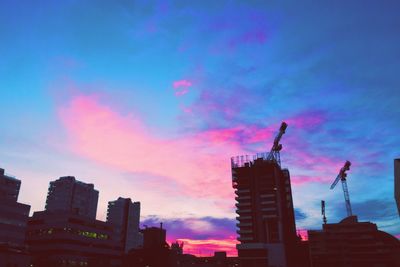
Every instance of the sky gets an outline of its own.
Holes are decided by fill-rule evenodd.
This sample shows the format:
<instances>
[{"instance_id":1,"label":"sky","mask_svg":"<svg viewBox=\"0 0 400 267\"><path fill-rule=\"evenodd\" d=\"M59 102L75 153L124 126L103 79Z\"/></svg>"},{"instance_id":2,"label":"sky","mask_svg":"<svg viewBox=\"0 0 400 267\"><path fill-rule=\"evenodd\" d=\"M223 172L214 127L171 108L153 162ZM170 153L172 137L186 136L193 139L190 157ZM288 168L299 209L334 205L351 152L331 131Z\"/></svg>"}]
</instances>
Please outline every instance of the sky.
<instances>
[{"instance_id":1,"label":"sky","mask_svg":"<svg viewBox=\"0 0 400 267\"><path fill-rule=\"evenodd\" d=\"M400 223L394 200L393 158L400 158L400 21L398 1L79 1L12 1L2 0L0 7L0 168L22 180L19 201L31 205L31 212L43 210L49 182L61 176L72 175L81 181L94 184L100 192L97 219L105 220L108 201L124 196L141 202L141 225L156 226L163 221L170 242L178 239L185 242L185 252L205 256L221 249L234 256L236 240L234 197L231 181L230 157L269 151L281 122L286 121L289 126L282 140L281 165L290 169L297 229L321 229L320 200L325 199L328 222L337 223L347 215L340 185L333 190L328 189L346 160L353 162L347 180L354 214L362 221L373 221L381 229L400 238Z\"/></svg>"}]
</instances>

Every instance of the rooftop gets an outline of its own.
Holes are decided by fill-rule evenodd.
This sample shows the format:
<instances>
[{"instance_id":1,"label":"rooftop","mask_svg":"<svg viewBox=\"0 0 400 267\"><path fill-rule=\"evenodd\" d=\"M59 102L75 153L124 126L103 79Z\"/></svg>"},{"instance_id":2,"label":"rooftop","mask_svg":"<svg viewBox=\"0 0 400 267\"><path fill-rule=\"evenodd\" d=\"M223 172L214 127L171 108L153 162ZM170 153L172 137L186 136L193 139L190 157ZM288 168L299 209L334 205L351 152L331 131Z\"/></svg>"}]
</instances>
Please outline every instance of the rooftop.
<instances>
[{"instance_id":1,"label":"rooftop","mask_svg":"<svg viewBox=\"0 0 400 267\"><path fill-rule=\"evenodd\" d=\"M5 170L1 168L0 169L0 175L3 176L4 176L13 180L19 181L21 180L19 180L13 175L12 175L5 173Z\"/></svg>"},{"instance_id":2,"label":"rooftop","mask_svg":"<svg viewBox=\"0 0 400 267\"><path fill-rule=\"evenodd\" d=\"M269 152L263 152L261 153L257 153L253 155L243 155L231 157L231 168L234 168L243 167L252 163L256 160L259 159L268 160Z\"/></svg>"}]
</instances>

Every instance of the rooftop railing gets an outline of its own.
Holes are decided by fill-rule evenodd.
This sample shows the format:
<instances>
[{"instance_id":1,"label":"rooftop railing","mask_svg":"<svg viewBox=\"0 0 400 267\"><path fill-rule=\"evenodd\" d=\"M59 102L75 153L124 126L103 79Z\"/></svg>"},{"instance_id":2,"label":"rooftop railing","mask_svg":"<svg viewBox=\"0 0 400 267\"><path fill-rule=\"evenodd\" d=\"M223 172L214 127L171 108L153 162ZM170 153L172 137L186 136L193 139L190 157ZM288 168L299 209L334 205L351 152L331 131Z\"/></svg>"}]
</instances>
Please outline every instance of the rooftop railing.
<instances>
[{"instance_id":1,"label":"rooftop railing","mask_svg":"<svg viewBox=\"0 0 400 267\"><path fill-rule=\"evenodd\" d=\"M262 159L267 160L268 158L269 153L268 152L264 152L262 153L258 153L254 155L246 155L236 156L231 158L231 167L234 168L243 167L247 165L258 159Z\"/></svg>"}]
</instances>

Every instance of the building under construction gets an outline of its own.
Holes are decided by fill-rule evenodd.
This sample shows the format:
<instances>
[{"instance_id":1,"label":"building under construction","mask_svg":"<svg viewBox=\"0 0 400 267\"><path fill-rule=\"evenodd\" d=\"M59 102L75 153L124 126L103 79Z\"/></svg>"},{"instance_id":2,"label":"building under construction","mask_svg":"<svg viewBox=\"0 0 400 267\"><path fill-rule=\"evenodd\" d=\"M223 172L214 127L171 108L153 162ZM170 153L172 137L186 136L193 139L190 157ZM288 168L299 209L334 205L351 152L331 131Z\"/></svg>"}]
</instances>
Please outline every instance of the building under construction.
<instances>
[{"instance_id":1,"label":"building under construction","mask_svg":"<svg viewBox=\"0 0 400 267\"><path fill-rule=\"evenodd\" d=\"M283 122L280 131L275 140L274 145L270 153L263 153L252 156L240 156L231 158L232 176L232 181L236 196L238 237L239 244L237 246L241 266L252 267L274 266L278 267L297 266L292 263L299 260L296 256L296 247L299 243L296 233L295 220L289 170L281 168L280 164L279 151L282 147L279 143L279 141L285 131L287 125Z\"/></svg>"}]
</instances>

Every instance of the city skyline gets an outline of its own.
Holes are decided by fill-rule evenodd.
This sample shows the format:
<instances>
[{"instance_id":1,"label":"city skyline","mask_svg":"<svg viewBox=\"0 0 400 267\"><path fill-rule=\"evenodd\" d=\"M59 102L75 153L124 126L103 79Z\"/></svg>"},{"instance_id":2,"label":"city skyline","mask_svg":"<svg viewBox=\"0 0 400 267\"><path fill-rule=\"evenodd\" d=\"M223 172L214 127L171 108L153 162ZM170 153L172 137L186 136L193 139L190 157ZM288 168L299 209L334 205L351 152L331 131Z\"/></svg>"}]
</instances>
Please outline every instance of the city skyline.
<instances>
[{"instance_id":1,"label":"city skyline","mask_svg":"<svg viewBox=\"0 0 400 267\"><path fill-rule=\"evenodd\" d=\"M142 224L157 225L161 220L168 230L169 243L178 239L185 241L185 248L205 254L218 249L236 253L235 211L230 169L231 156L269 151L280 123L285 120L289 126L283 141L282 166L290 169L297 229L321 229L320 200L325 199L328 223L338 222L346 216L342 190L328 190L345 160L353 162L347 179L354 214L362 221L373 221L381 229L399 238L400 223L393 194L393 159L400 157L399 119L400 83L396 70L400 69L399 50L400 44L398 3L388 1L384 4L361 1L349 3L318 3L266 4L261 1L242 3L205 1L190 4L178 1L167 4L162 2L80 3L69 1L39 5L32 3L21 4L14 1L1 1L0 13L0 31L3 37L0 46L0 106L0 166L22 181L19 202L31 205L31 213L44 209L49 182L61 176L75 176L78 180L94 184L99 191L97 218L106 221L107 202L124 196L141 202Z\"/></svg>"}]
</instances>

